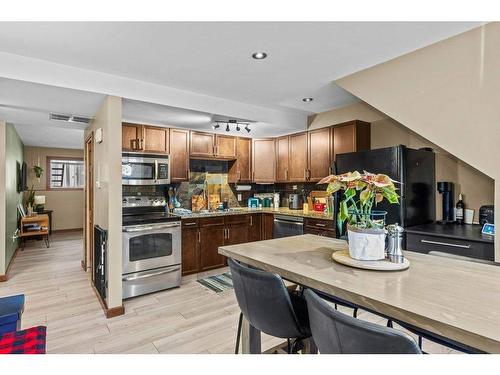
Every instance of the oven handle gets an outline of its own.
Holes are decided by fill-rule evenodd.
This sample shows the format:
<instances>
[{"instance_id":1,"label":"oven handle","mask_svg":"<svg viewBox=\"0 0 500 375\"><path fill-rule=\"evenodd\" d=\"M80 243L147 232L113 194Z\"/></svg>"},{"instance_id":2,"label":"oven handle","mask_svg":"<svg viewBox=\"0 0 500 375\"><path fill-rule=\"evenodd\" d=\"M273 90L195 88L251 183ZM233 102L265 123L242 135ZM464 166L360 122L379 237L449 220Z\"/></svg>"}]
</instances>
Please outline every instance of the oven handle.
<instances>
[{"instance_id":1,"label":"oven handle","mask_svg":"<svg viewBox=\"0 0 500 375\"><path fill-rule=\"evenodd\" d=\"M303 222L291 221L284 220L278 219L274 219L274 222L277 223L283 223L293 225L297 225L302 226L304 225Z\"/></svg>"},{"instance_id":2,"label":"oven handle","mask_svg":"<svg viewBox=\"0 0 500 375\"><path fill-rule=\"evenodd\" d=\"M132 281L140 279L148 278L150 277L157 276L178 271L179 269L180 271L180 267L176 267L176 268L165 270L143 275L135 276L124 277L123 276L122 281Z\"/></svg>"},{"instance_id":3,"label":"oven handle","mask_svg":"<svg viewBox=\"0 0 500 375\"><path fill-rule=\"evenodd\" d=\"M154 230L164 229L169 228L173 228L180 227L181 223L176 223L172 224L168 224L152 226L145 226L128 228L126 227L123 228L123 232L128 232L126 233L133 232L144 232Z\"/></svg>"}]
</instances>

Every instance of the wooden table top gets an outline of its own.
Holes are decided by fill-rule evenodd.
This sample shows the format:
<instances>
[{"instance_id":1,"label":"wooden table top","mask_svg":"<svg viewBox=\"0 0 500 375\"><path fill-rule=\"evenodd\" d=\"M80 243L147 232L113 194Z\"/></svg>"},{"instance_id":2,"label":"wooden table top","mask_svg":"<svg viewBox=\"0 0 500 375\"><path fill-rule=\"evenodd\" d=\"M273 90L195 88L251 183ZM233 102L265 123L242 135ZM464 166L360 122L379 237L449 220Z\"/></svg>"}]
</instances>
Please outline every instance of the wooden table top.
<instances>
[{"instance_id":1,"label":"wooden table top","mask_svg":"<svg viewBox=\"0 0 500 375\"><path fill-rule=\"evenodd\" d=\"M408 251L404 253L411 263L410 269L404 271L390 272L381 272L352 268L334 262L331 258L332 251L346 249L347 245L346 241L313 235L298 236L220 247L219 253L259 268L276 273L287 279L341 298L368 309L407 323L483 351L493 353L500 353L500 267L440 257Z\"/></svg>"},{"instance_id":2,"label":"wooden table top","mask_svg":"<svg viewBox=\"0 0 500 375\"><path fill-rule=\"evenodd\" d=\"M49 218L47 214L35 214L37 215L30 216L26 216L22 218L21 219L22 223L27 223L38 222L47 220L48 222Z\"/></svg>"}]
</instances>

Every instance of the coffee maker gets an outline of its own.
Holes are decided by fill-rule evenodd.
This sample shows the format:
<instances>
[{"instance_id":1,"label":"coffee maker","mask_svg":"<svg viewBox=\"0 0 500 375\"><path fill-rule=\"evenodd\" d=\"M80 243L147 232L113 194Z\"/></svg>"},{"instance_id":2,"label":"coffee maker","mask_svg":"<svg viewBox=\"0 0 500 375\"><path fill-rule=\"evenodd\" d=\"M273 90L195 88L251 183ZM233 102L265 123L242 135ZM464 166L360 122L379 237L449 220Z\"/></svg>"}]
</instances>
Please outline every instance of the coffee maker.
<instances>
[{"instance_id":1,"label":"coffee maker","mask_svg":"<svg viewBox=\"0 0 500 375\"><path fill-rule=\"evenodd\" d=\"M437 188L438 192L442 195L442 220L437 222L441 224L453 223L454 221L454 190L454 184L451 182L437 182Z\"/></svg>"}]
</instances>

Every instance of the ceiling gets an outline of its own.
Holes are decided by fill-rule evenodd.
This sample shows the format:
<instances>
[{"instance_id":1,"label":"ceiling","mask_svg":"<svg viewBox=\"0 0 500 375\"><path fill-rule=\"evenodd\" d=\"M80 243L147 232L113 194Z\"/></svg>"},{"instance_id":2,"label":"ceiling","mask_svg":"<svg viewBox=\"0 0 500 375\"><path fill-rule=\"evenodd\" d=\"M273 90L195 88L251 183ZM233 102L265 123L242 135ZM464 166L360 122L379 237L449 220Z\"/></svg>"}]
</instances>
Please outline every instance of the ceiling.
<instances>
[{"instance_id":1,"label":"ceiling","mask_svg":"<svg viewBox=\"0 0 500 375\"><path fill-rule=\"evenodd\" d=\"M67 22L1 22L0 27L0 76L66 87L40 90L29 84L17 85L13 96L0 93L0 116L16 124L24 140L42 142L35 129L40 126L53 126L35 115L33 111L58 111L93 116L104 93L135 99L124 106L124 118L141 122L166 122L165 116L184 115L178 126L201 129L211 121L202 122L201 117L218 113L226 117L245 118L256 122L252 136L271 136L305 129L305 115L347 105L358 99L334 84L334 80L393 58L478 26L478 22L249 22L230 23L212 22L101 22L97 23ZM127 91L121 93L113 90L118 78L126 80ZM264 50L269 56L263 60L252 60L251 53ZM62 145L68 137L52 138L42 141ZM153 97L161 89L170 89L168 97ZM313 97L314 101L307 103L301 101L305 97ZM86 73L79 81L70 76ZM71 139L71 148L77 144L76 138ZM65 131L82 131L66 127ZM32 69L28 75L28 62Z\"/></svg>"}]
</instances>

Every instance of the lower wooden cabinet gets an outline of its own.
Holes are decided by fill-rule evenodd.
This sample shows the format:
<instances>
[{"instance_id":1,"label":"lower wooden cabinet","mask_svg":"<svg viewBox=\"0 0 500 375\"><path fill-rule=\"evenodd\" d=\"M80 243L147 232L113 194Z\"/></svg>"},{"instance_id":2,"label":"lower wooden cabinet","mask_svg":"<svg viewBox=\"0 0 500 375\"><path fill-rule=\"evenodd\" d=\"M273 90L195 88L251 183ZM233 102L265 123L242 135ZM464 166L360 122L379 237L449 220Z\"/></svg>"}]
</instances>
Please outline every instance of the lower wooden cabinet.
<instances>
[{"instance_id":1,"label":"lower wooden cabinet","mask_svg":"<svg viewBox=\"0 0 500 375\"><path fill-rule=\"evenodd\" d=\"M224 245L225 233L225 228L224 224L220 224L216 225L212 225L203 227L200 227L200 271L204 271L225 266L226 261L224 256L220 255L218 252L218 248Z\"/></svg>"},{"instance_id":2,"label":"lower wooden cabinet","mask_svg":"<svg viewBox=\"0 0 500 375\"><path fill-rule=\"evenodd\" d=\"M185 226L183 222L182 233L182 275L187 275L199 272L200 268L200 234L197 222L193 221L193 226Z\"/></svg>"},{"instance_id":3,"label":"lower wooden cabinet","mask_svg":"<svg viewBox=\"0 0 500 375\"><path fill-rule=\"evenodd\" d=\"M250 221L248 229L248 242L260 241L262 238L262 214L258 213L260 214L253 214L249 215Z\"/></svg>"},{"instance_id":4,"label":"lower wooden cabinet","mask_svg":"<svg viewBox=\"0 0 500 375\"><path fill-rule=\"evenodd\" d=\"M304 222L304 234L312 234L320 236L335 238L336 234L334 226L334 221L330 220L319 219L311 218L306 218Z\"/></svg>"},{"instance_id":5,"label":"lower wooden cabinet","mask_svg":"<svg viewBox=\"0 0 500 375\"><path fill-rule=\"evenodd\" d=\"M268 240L273 238L273 237L274 215L272 214L264 213L262 216L262 240Z\"/></svg>"}]
</instances>

